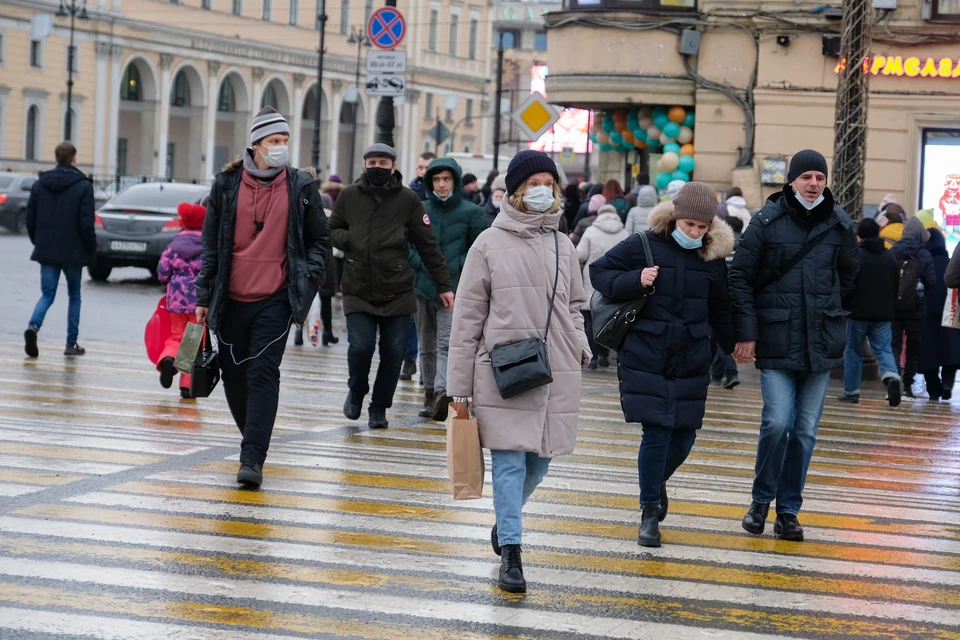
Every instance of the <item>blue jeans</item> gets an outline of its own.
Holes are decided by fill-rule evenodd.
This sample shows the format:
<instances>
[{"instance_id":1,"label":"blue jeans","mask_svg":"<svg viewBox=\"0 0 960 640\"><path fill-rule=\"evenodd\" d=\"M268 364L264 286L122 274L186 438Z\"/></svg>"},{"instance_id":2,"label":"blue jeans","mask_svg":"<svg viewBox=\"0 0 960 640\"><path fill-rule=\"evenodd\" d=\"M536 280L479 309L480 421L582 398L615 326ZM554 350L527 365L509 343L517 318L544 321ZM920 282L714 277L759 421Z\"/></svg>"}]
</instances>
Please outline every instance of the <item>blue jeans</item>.
<instances>
[{"instance_id":1,"label":"blue jeans","mask_svg":"<svg viewBox=\"0 0 960 640\"><path fill-rule=\"evenodd\" d=\"M62 271L66 280L69 299L66 343L73 345L77 342L79 329L81 304L81 285L82 267L42 264L41 269L41 296L36 305L29 323L34 325L39 329L42 325L47 312L54 302L56 295L60 277Z\"/></svg>"},{"instance_id":2,"label":"blue jeans","mask_svg":"<svg viewBox=\"0 0 960 640\"><path fill-rule=\"evenodd\" d=\"M391 407L400 374L410 319L410 315L390 316L380 316L357 312L346 315L348 342L347 358L348 362L348 384L354 404L360 404L370 389L369 384L369 374L373 356L377 348L377 334L379 329L379 353L380 361L375 380L370 407L386 409Z\"/></svg>"},{"instance_id":3,"label":"blue jeans","mask_svg":"<svg viewBox=\"0 0 960 640\"><path fill-rule=\"evenodd\" d=\"M862 373L862 361L861 348L864 338L868 338L870 346L878 360L882 380L885 382L891 378L899 380L898 366L891 347L892 339L891 322L873 322L853 320L848 319L846 327L846 346L844 354L844 394L849 395L859 395Z\"/></svg>"},{"instance_id":4,"label":"blue jeans","mask_svg":"<svg viewBox=\"0 0 960 640\"><path fill-rule=\"evenodd\" d=\"M698 434L696 429L649 427L644 426L641 444L638 455L638 464L640 488L640 507L653 506L660 507L660 499L661 487L687 458Z\"/></svg>"},{"instance_id":5,"label":"blue jeans","mask_svg":"<svg viewBox=\"0 0 960 640\"><path fill-rule=\"evenodd\" d=\"M761 424L752 495L753 501L764 504L776 501L776 514L798 514L802 504L802 494L809 465L815 445L817 429L824 405L830 372L804 372L761 369L761 390L763 402Z\"/></svg>"},{"instance_id":6,"label":"blue jeans","mask_svg":"<svg viewBox=\"0 0 960 640\"><path fill-rule=\"evenodd\" d=\"M491 450L494 506L500 545L521 544L522 528L522 508L547 473L550 462L550 458L541 458L538 454L519 451Z\"/></svg>"},{"instance_id":7,"label":"blue jeans","mask_svg":"<svg viewBox=\"0 0 960 640\"><path fill-rule=\"evenodd\" d=\"M415 316L410 316L409 325L407 331L406 345L405 349L404 360L416 361L418 357L418 336L417 327L415 321Z\"/></svg>"}]
</instances>

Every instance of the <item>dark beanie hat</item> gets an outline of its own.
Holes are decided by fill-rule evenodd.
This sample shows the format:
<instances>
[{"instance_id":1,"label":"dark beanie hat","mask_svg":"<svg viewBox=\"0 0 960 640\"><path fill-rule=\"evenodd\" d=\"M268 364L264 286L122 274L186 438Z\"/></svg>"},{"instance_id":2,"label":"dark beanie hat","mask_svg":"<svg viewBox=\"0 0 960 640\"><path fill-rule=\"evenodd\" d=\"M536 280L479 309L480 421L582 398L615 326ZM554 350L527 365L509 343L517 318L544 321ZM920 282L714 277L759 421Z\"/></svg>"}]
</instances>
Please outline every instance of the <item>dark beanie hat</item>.
<instances>
[{"instance_id":1,"label":"dark beanie hat","mask_svg":"<svg viewBox=\"0 0 960 640\"><path fill-rule=\"evenodd\" d=\"M873 218L866 218L860 222L857 229L857 236L862 239L879 237L880 231L879 225Z\"/></svg>"},{"instance_id":2,"label":"dark beanie hat","mask_svg":"<svg viewBox=\"0 0 960 640\"><path fill-rule=\"evenodd\" d=\"M505 179L508 194L513 196L529 177L537 173L546 172L552 174L555 180L559 182L559 176L556 164L549 156L542 152L534 150L525 150L516 154L510 162Z\"/></svg>"},{"instance_id":3,"label":"dark beanie hat","mask_svg":"<svg viewBox=\"0 0 960 640\"><path fill-rule=\"evenodd\" d=\"M716 191L707 184L699 182L689 182L684 185L672 202L674 207L673 220L690 219L707 223L711 223L716 215L718 206Z\"/></svg>"},{"instance_id":4,"label":"dark beanie hat","mask_svg":"<svg viewBox=\"0 0 960 640\"><path fill-rule=\"evenodd\" d=\"M804 173L810 171L818 171L828 176L828 166L824 156L815 150L805 149L794 154L790 161L787 179L788 184L793 182Z\"/></svg>"},{"instance_id":5,"label":"dark beanie hat","mask_svg":"<svg viewBox=\"0 0 960 640\"><path fill-rule=\"evenodd\" d=\"M463 174L462 182L464 186L477 182L477 178L474 174L470 173Z\"/></svg>"}]
</instances>

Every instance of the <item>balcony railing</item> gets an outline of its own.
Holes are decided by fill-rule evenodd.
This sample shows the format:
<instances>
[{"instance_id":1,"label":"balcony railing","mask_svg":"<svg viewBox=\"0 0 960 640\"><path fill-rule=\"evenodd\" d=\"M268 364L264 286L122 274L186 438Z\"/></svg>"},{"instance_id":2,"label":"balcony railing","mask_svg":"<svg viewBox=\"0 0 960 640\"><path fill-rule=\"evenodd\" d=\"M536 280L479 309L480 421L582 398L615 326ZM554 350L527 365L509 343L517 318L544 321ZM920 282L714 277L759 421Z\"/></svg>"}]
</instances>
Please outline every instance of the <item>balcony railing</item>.
<instances>
[{"instance_id":1,"label":"balcony railing","mask_svg":"<svg viewBox=\"0 0 960 640\"><path fill-rule=\"evenodd\" d=\"M482 60L473 60L456 56L429 51L422 51L422 61L424 66L440 69L448 71L473 75L477 75L483 77L487 77L486 63Z\"/></svg>"},{"instance_id":2,"label":"balcony railing","mask_svg":"<svg viewBox=\"0 0 960 640\"><path fill-rule=\"evenodd\" d=\"M593 10L602 11L612 11L665 12L675 11L680 12L691 12L696 11L696 0L564 0L563 5L564 10L587 11Z\"/></svg>"}]
</instances>

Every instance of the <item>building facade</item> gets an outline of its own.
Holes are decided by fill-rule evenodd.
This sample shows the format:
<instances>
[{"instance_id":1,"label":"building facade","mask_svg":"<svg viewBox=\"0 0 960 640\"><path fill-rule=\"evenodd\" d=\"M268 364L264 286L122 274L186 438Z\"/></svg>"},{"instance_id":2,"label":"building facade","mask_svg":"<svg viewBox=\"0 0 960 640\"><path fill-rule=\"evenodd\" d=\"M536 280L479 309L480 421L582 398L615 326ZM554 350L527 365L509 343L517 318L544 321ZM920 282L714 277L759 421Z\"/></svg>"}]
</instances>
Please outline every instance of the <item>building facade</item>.
<instances>
[{"instance_id":1,"label":"building facade","mask_svg":"<svg viewBox=\"0 0 960 640\"><path fill-rule=\"evenodd\" d=\"M833 156L837 77L843 73L868 73L870 85L866 169L866 203L876 203L887 193L894 193L909 211L937 205L944 199L960 213L960 100L960 77L956 29L960 8L947 0L902 0L872 11L867 23L874 23L872 53L867 61L842 61L839 57L840 7L804 0L796 2L738 2L735 7L713 0L565 0L564 7L547 17L549 74L546 85L551 102L608 112L640 106L679 106L695 114L695 179L707 182L722 190L735 184L744 190L752 207L781 187L783 176L779 170L797 150L810 147ZM600 152L600 170L604 177L623 177L624 156L648 156L647 151L622 153Z\"/></svg>"},{"instance_id":2,"label":"building facade","mask_svg":"<svg viewBox=\"0 0 960 640\"><path fill-rule=\"evenodd\" d=\"M278 109L291 124L291 161L301 166L310 165L316 101L319 0L96 0L87 4L88 20L76 20L72 138L78 149L78 164L99 182L112 183L148 178L206 182L227 162L248 147L251 117L266 103ZM459 122L457 138L440 151L486 149L493 123L479 117L488 104L492 46L487 1L454 0L400 1L398 8L404 15L408 31L399 48L407 53L406 89L394 103L394 138L403 172L411 173L418 153L436 148L429 134L438 116L451 126ZM48 34L42 26L57 9L57 3L38 0L11 0L0 5L0 170L38 170L52 164L54 146L64 138L69 18L55 18ZM329 0L326 4L326 50L320 98L320 168L324 177L337 173L345 180L358 174L361 150L375 139L378 98L366 94L365 58L370 46L349 36L364 32L371 13L380 7L371 0Z\"/></svg>"}]
</instances>

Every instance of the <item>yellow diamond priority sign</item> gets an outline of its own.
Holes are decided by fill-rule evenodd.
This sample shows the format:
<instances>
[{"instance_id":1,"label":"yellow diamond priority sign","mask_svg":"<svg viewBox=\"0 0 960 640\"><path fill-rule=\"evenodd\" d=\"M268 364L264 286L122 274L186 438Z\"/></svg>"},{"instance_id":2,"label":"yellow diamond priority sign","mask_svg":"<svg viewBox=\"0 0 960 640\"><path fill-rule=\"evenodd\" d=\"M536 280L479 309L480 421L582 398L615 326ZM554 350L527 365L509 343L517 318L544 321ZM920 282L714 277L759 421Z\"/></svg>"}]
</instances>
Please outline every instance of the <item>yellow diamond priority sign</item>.
<instances>
[{"instance_id":1,"label":"yellow diamond priority sign","mask_svg":"<svg viewBox=\"0 0 960 640\"><path fill-rule=\"evenodd\" d=\"M536 141L554 125L559 118L559 114L553 105L547 102L546 98L538 92L532 92L519 106L513 113L511 117L517 124L521 132L531 141Z\"/></svg>"}]
</instances>

